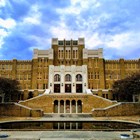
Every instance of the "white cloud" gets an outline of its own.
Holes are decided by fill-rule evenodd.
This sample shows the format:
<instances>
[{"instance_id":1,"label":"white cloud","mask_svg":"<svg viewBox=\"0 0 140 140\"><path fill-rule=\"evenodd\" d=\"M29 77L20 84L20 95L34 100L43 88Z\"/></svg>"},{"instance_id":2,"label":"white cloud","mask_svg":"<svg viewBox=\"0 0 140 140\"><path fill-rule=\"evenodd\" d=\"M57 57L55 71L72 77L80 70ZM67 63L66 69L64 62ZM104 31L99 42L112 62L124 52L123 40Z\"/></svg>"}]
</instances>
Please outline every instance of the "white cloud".
<instances>
[{"instance_id":1,"label":"white cloud","mask_svg":"<svg viewBox=\"0 0 140 140\"><path fill-rule=\"evenodd\" d=\"M24 18L23 19L23 23L21 24L32 24L36 25L40 24L41 20L40 22L40 19L42 15L40 11L39 10L39 6L35 4L36 5L31 6L31 8L28 13L26 17Z\"/></svg>"},{"instance_id":2,"label":"white cloud","mask_svg":"<svg viewBox=\"0 0 140 140\"><path fill-rule=\"evenodd\" d=\"M93 1L85 0L81 1L83 0L71 0L71 3L69 7L64 8L60 8L56 9L56 12L60 14L65 15L69 14L78 15L82 12L88 10L90 9L88 8L96 8L100 6L101 5L98 1L97 3L97 0L91 0Z\"/></svg>"},{"instance_id":3,"label":"white cloud","mask_svg":"<svg viewBox=\"0 0 140 140\"><path fill-rule=\"evenodd\" d=\"M14 19L9 18L5 20L4 21L1 17L0 19L0 27L8 29L11 29L15 27L16 25L16 23Z\"/></svg>"},{"instance_id":4,"label":"white cloud","mask_svg":"<svg viewBox=\"0 0 140 140\"><path fill-rule=\"evenodd\" d=\"M34 43L35 45L30 47L30 48L28 49L32 51L34 48L43 49L47 49L48 43L50 47L51 43L51 40L44 36L45 37L33 35L29 35L31 36L28 36L28 40L31 41L36 42Z\"/></svg>"},{"instance_id":5,"label":"white cloud","mask_svg":"<svg viewBox=\"0 0 140 140\"><path fill-rule=\"evenodd\" d=\"M106 46L111 48L115 48L119 50L124 49L122 48L132 47L130 48L137 46L139 43L140 45L140 41L139 39L140 33L132 32L125 32L127 33L123 33L117 34L108 38L105 43Z\"/></svg>"},{"instance_id":6,"label":"white cloud","mask_svg":"<svg viewBox=\"0 0 140 140\"><path fill-rule=\"evenodd\" d=\"M0 0L0 7L4 7L6 4L6 0Z\"/></svg>"},{"instance_id":7,"label":"white cloud","mask_svg":"<svg viewBox=\"0 0 140 140\"><path fill-rule=\"evenodd\" d=\"M3 29L0 29L0 48L2 48L2 46L4 43L4 38L8 36L9 33Z\"/></svg>"},{"instance_id":8,"label":"white cloud","mask_svg":"<svg viewBox=\"0 0 140 140\"><path fill-rule=\"evenodd\" d=\"M0 33L0 48L2 48L2 45L3 47L5 37L6 37L10 34L12 29L16 26L16 23L14 19L9 18L4 20L1 18L0 19L0 28L1 26Z\"/></svg>"}]
</instances>

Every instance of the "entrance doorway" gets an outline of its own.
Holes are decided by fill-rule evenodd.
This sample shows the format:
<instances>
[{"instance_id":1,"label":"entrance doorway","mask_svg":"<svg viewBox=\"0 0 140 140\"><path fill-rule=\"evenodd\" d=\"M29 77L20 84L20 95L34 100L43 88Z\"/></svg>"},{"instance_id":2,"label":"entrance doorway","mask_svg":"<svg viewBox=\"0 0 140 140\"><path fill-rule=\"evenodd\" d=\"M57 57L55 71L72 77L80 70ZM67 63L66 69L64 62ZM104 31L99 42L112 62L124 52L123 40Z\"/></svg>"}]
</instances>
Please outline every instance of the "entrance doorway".
<instances>
[{"instance_id":1,"label":"entrance doorway","mask_svg":"<svg viewBox=\"0 0 140 140\"><path fill-rule=\"evenodd\" d=\"M58 101L56 99L54 102L54 113L58 113Z\"/></svg>"},{"instance_id":2,"label":"entrance doorway","mask_svg":"<svg viewBox=\"0 0 140 140\"><path fill-rule=\"evenodd\" d=\"M71 84L65 84L65 92L67 93L71 93Z\"/></svg>"},{"instance_id":3,"label":"entrance doorway","mask_svg":"<svg viewBox=\"0 0 140 140\"><path fill-rule=\"evenodd\" d=\"M76 84L76 93L82 93L82 84Z\"/></svg>"},{"instance_id":4,"label":"entrance doorway","mask_svg":"<svg viewBox=\"0 0 140 140\"><path fill-rule=\"evenodd\" d=\"M60 84L54 84L54 93L60 93Z\"/></svg>"},{"instance_id":5,"label":"entrance doorway","mask_svg":"<svg viewBox=\"0 0 140 140\"><path fill-rule=\"evenodd\" d=\"M2 103L2 97L0 95L0 103Z\"/></svg>"}]
</instances>

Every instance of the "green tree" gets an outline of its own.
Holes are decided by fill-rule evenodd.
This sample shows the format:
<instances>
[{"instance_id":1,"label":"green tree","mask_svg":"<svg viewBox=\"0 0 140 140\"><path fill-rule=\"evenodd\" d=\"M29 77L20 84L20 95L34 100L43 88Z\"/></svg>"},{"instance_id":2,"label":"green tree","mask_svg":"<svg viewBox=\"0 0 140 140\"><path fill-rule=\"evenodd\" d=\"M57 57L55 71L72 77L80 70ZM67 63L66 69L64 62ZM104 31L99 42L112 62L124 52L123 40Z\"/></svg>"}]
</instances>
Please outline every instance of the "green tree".
<instances>
[{"instance_id":1,"label":"green tree","mask_svg":"<svg viewBox=\"0 0 140 140\"><path fill-rule=\"evenodd\" d=\"M114 82L113 86L112 91L115 96L115 98L119 101L123 101L132 102L133 100L133 95L136 94L140 94L140 73L136 73L132 75L123 79L119 80Z\"/></svg>"},{"instance_id":2,"label":"green tree","mask_svg":"<svg viewBox=\"0 0 140 140\"><path fill-rule=\"evenodd\" d=\"M19 96L21 93L20 94L20 89L19 82L17 80L7 79L9 78L4 78L0 77L0 93L4 93L5 94L4 99L5 102L13 101L17 101Z\"/></svg>"}]
</instances>

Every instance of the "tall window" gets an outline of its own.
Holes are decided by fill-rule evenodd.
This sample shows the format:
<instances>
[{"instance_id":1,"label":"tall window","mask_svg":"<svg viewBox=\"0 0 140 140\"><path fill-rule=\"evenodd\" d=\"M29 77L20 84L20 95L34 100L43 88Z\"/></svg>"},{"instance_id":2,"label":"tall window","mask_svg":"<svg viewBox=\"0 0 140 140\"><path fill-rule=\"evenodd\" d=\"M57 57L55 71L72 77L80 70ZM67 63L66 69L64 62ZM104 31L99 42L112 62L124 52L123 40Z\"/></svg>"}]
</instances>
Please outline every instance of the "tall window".
<instances>
[{"instance_id":1,"label":"tall window","mask_svg":"<svg viewBox=\"0 0 140 140\"><path fill-rule=\"evenodd\" d=\"M76 77L76 81L82 81L82 75L81 74L77 74Z\"/></svg>"},{"instance_id":2,"label":"tall window","mask_svg":"<svg viewBox=\"0 0 140 140\"><path fill-rule=\"evenodd\" d=\"M57 74L54 76L54 80L55 82L60 81L60 76L61 75Z\"/></svg>"},{"instance_id":3,"label":"tall window","mask_svg":"<svg viewBox=\"0 0 140 140\"><path fill-rule=\"evenodd\" d=\"M95 72L95 79L99 79L99 72Z\"/></svg>"},{"instance_id":4,"label":"tall window","mask_svg":"<svg viewBox=\"0 0 140 140\"><path fill-rule=\"evenodd\" d=\"M71 81L71 75L69 74L68 73L65 77L65 81Z\"/></svg>"},{"instance_id":5,"label":"tall window","mask_svg":"<svg viewBox=\"0 0 140 140\"><path fill-rule=\"evenodd\" d=\"M75 49L73 51L73 59L78 59L78 51L79 50Z\"/></svg>"}]
</instances>

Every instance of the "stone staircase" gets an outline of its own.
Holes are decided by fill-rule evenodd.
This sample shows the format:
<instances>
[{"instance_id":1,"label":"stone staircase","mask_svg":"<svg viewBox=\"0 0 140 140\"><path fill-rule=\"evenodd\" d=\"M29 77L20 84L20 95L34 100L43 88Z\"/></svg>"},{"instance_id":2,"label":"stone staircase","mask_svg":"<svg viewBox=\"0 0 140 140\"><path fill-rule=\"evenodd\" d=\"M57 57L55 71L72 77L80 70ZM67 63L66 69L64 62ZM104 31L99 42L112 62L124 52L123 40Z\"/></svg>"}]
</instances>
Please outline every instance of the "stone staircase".
<instances>
[{"instance_id":1,"label":"stone staircase","mask_svg":"<svg viewBox=\"0 0 140 140\"><path fill-rule=\"evenodd\" d=\"M92 116L92 114L86 113L72 114L59 114L51 113L53 114L45 113L44 113L43 117L48 118L91 118Z\"/></svg>"}]
</instances>

